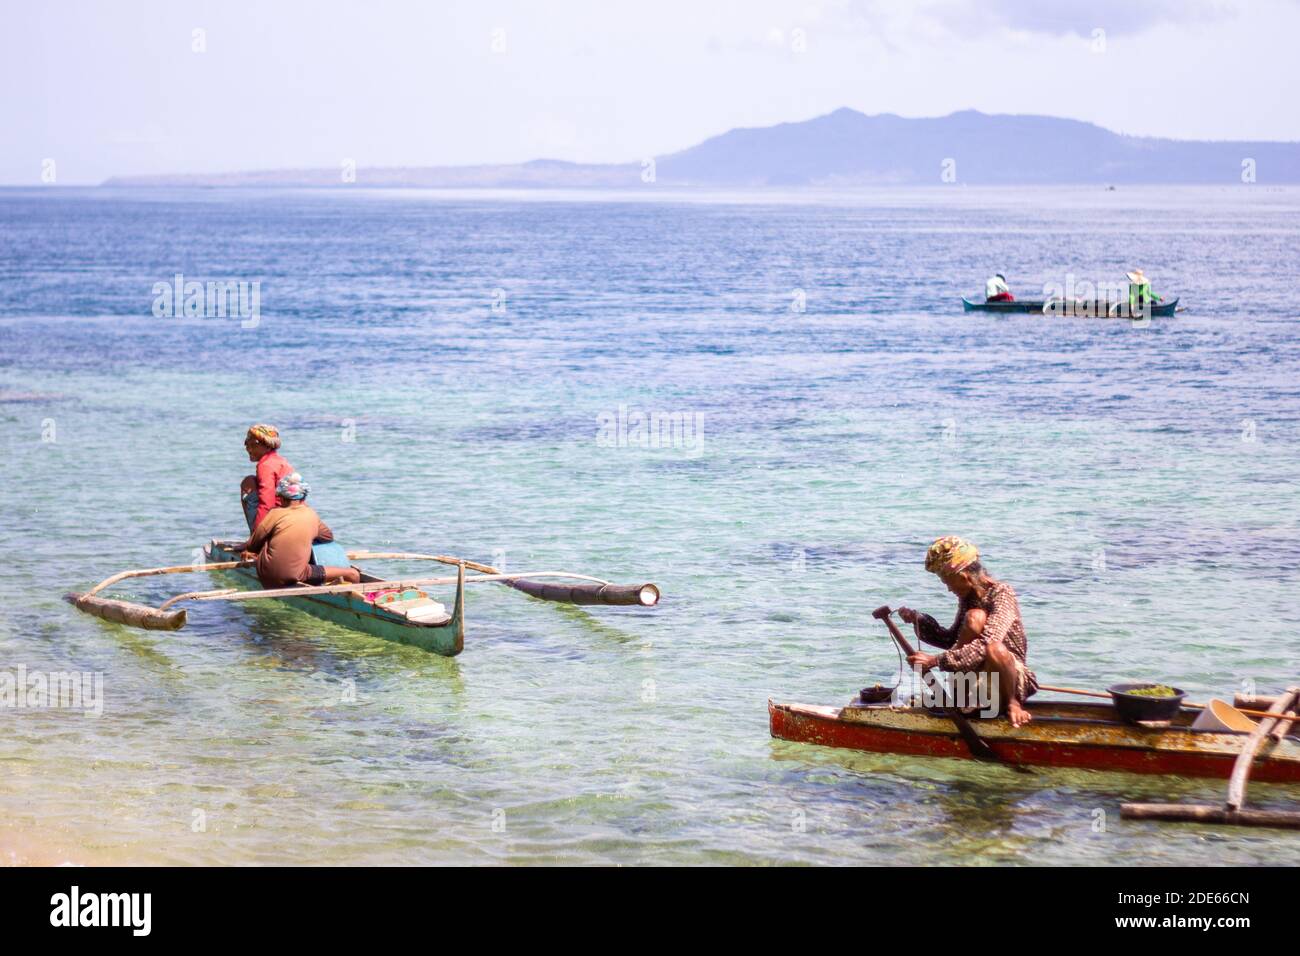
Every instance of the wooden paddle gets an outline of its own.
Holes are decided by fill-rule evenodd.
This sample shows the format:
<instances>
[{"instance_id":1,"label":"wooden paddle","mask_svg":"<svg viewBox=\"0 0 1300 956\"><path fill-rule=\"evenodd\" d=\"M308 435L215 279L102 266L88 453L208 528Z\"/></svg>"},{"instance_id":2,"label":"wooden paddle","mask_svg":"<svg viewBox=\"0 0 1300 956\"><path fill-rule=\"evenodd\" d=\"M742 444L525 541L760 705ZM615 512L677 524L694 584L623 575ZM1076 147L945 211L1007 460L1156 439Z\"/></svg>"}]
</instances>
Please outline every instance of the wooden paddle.
<instances>
[{"instance_id":1,"label":"wooden paddle","mask_svg":"<svg viewBox=\"0 0 1300 956\"><path fill-rule=\"evenodd\" d=\"M975 759L993 762L1006 763L983 738L978 735L966 717L954 706L946 706L945 713L954 723L972 755ZM895 640L906 655L910 656L915 652L891 617L893 611L887 604L872 611L872 616L884 622ZM928 673L934 668L927 668L924 673Z\"/></svg>"}]
</instances>

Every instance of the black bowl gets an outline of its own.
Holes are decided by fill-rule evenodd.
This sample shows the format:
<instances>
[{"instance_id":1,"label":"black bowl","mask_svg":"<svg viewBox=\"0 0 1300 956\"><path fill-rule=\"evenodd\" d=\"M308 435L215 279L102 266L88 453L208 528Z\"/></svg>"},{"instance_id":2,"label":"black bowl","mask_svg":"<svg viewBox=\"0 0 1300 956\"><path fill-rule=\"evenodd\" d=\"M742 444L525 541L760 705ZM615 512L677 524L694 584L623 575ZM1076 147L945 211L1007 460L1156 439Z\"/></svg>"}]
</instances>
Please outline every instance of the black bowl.
<instances>
[{"instance_id":1,"label":"black bowl","mask_svg":"<svg viewBox=\"0 0 1300 956\"><path fill-rule=\"evenodd\" d=\"M1157 686L1154 682L1138 682L1117 684L1107 688L1112 697L1114 705L1122 720L1132 723L1143 721L1161 721L1170 720L1178 714L1186 693L1177 688L1172 688L1177 693L1173 697L1154 697L1132 694L1130 691Z\"/></svg>"},{"instance_id":2,"label":"black bowl","mask_svg":"<svg viewBox=\"0 0 1300 956\"><path fill-rule=\"evenodd\" d=\"M893 695L895 688L891 687L883 687L880 683L868 688L863 688L860 692L859 699L864 703L880 703L889 700Z\"/></svg>"}]
</instances>

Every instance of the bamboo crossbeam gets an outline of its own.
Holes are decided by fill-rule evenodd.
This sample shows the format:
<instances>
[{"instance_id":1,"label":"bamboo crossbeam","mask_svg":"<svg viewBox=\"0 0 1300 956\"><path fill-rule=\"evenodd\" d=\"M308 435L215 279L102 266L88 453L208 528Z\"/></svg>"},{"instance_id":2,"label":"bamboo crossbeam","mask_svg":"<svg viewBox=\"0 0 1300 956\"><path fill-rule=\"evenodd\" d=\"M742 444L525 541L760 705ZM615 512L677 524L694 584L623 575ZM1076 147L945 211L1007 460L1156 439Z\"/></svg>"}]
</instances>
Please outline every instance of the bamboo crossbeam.
<instances>
[{"instance_id":1,"label":"bamboo crossbeam","mask_svg":"<svg viewBox=\"0 0 1300 956\"><path fill-rule=\"evenodd\" d=\"M397 590L438 585L457 584L457 577L435 577L316 586L298 586L257 591L232 591L228 589L219 591L191 592L173 597L159 606L159 610L165 610L175 604L184 601L229 600L233 601L303 597L315 595L353 593L383 590ZM464 578L464 584L504 581L527 577L558 577L602 584L607 583L591 577L566 572L548 571L532 571L514 574L483 575Z\"/></svg>"},{"instance_id":2,"label":"bamboo crossbeam","mask_svg":"<svg viewBox=\"0 0 1300 956\"><path fill-rule=\"evenodd\" d=\"M92 596L118 582L129 578L167 574L231 569L252 562L234 561L223 562L133 570L124 571L109 577L85 592L85 596Z\"/></svg>"},{"instance_id":3,"label":"bamboo crossbeam","mask_svg":"<svg viewBox=\"0 0 1300 956\"><path fill-rule=\"evenodd\" d=\"M570 588L559 585L531 580L537 574L527 575L506 575L500 582L533 597L544 600L577 605L631 605L654 606L661 596L658 587L652 584L632 585L619 585L596 578L586 578L591 583ZM489 565L443 555L430 555L406 552L381 552L360 551L348 553L349 560L428 560L454 565L462 563L468 568L490 575L504 575L500 570Z\"/></svg>"},{"instance_id":4,"label":"bamboo crossbeam","mask_svg":"<svg viewBox=\"0 0 1300 956\"><path fill-rule=\"evenodd\" d=\"M1265 709L1272 705L1276 699L1276 695L1250 695L1239 693L1234 695L1233 706L1239 708Z\"/></svg>"},{"instance_id":5,"label":"bamboo crossbeam","mask_svg":"<svg viewBox=\"0 0 1300 956\"><path fill-rule=\"evenodd\" d=\"M1283 714L1295 704L1300 694L1300 688L1292 687L1284 694L1277 698L1268 711L1269 716L1262 720L1251 733L1245 742L1231 772L1225 809L1230 812L1239 812L1243 806L1250 772L1256 755L1265 738L1274 728Z\"/></svg>"},{"instance_id":6,"label":"bamboo crossbeam","mask_svg":"<svg viewBox=\"0 0 1300 956\"><path fill-rule=\"evenodd\" d=\"M1265 695L1250 695L1238 693L1234 697L1233 706L1248 714L1255 710L1269 707L1277 700L1277 696ZM1296 711L1300 710L1300 706L1291 707L1287 719L1279 722L1269 735L1274 741L1280 741L1290 733L1297 719Z\"/></svg>"},{"instance_id":7,"label":"bamboo crossbeam","mask_svg":"<svg viewBox=\"0 0 1300 956\"><path fill-rule=\"evenodd\" d=\"M465 559L442 555L428 555L419 553L401 552L388 552L356 551L347 553L349 560L425 560L434 561L454 566L463 563L467 569L478 571L487 574L498 574L503 573L494 567Z\"/></svg>"}]
</instances>

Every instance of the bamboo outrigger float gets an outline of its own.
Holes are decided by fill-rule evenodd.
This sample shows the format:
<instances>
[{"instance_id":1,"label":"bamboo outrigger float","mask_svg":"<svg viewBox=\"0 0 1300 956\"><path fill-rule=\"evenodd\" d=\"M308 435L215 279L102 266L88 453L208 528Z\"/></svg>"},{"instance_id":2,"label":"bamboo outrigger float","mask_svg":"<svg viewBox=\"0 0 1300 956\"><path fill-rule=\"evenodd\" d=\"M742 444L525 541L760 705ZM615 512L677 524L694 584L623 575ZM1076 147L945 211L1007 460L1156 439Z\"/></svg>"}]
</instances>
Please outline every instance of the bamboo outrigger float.
<instances>
[{"instance_id":1,"label":"bamboo outrigger float","mask_svg":"<svg viewBox=\"0 0 1300 956\"><path fill-rule=\"evenodd\" d=\"M490 566L454 557L403 552L348 551L348 560L432 561L456 567L455 576L419 577L390 580L362 571L360 583L312 586L303 584L277 589L240 590L260 587L251 563L240 561L235 542L212 540L205 548L206 563L128 571L109 577L84 593L71 593L65 597L80 610L110 621L153 630L174 630L185 626L188 610L176 606L184 602L278 600L322 619L398 643L408 644L446 656L457 656L464 647L464 591L466 584L501 583L543 600L583 605L654 606L661 596L656 584L618 585L587 576L555 571L535 571L505 574ZM100 596L101 592L128 578L192 572L228 573L239 587L182 593L155 607ZM425 595L420 588L454 584L456 589L452 610ZM467 578L466 569L479 573Z\"/></svg>"}]
</instances>

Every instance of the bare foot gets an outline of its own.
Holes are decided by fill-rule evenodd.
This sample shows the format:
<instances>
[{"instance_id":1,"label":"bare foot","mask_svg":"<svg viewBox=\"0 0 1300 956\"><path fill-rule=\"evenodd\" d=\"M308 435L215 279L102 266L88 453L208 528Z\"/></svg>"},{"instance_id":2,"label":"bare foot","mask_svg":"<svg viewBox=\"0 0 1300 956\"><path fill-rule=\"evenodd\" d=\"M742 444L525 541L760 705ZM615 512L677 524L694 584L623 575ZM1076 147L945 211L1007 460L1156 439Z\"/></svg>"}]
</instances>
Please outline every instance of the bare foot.
<instances>
[{"instance_id":1,"label":"bare foot","mask_svg":"<svg viewBox=\"0 0 1300 956\"><path fill-rule=\"evenodd\" d=\"M1007 715L1013 727L1019 727L1029 722L1032 718L1031 714L1017 701L1013 700L1008 703L1008 711Z\"/></svg>"}]
</instances>

